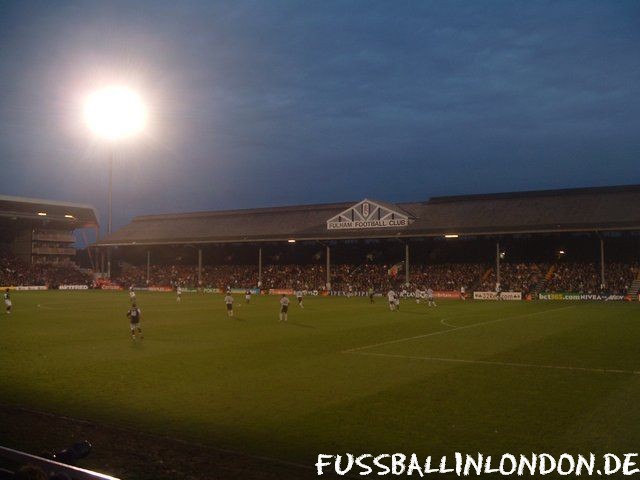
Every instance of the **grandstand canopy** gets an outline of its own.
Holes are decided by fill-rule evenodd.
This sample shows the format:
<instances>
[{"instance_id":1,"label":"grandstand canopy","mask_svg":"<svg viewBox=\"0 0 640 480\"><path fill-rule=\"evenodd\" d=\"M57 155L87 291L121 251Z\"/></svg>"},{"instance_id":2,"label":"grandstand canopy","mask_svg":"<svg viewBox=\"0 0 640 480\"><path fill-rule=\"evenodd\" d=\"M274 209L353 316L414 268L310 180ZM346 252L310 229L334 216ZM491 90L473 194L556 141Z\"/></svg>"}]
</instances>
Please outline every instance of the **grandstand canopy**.
<instances>
[{"instance_id":1,"label":"grandstand canopy","mask_svg":"<svg viewBox=\"0 0 640 480\"><path fill-rule=\"evenodd\" d=\"M526 233L640 230L640 185L439 197L432 198L427 201L395 204L367 199L353 202L267 208L140 216L97 244L102 246L115 245L148 245L198 243L221 243L304 240L428 237L451 234L464 235L485 235Z\"/></svg>"},{"instance_id":2,"label":"grandstand canopy","mask_svg":"<svg viewBox=\"0 0 640 480\"><path fill-rule=\"evenodd\" d=\"M96 210L92 206L67 202L0 195L0 222L4 225L15 223L28 223L45 224L53 228L73 229L95 227L99 225Z\"/></svg>"}]
</instances>

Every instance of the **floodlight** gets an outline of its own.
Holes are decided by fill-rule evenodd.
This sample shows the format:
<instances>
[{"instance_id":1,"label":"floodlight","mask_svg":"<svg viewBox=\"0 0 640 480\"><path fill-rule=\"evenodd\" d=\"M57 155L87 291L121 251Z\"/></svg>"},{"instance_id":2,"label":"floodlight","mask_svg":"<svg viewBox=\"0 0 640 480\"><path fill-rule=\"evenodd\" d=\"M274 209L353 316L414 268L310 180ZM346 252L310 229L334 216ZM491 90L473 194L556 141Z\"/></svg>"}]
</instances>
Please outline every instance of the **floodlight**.
<instances>
[{"instance_id":1,"label":"floodlight","mask_svg":"<svg viewBox=\"0 0 640 480\"><path fill-rule=\"evenodd\" d=\"M37 215L40 216L47 216L47 213L45 212L38 212Z\"/></svg>"},{"instance_id":2,"label":"floodlight","mask_svg":"<svg viewBox=\"0 0 640 480\"><path fill-rule=\"evenodd\" d=\"M460 236L457 234L445 234L444 237L449 239L453 238L457 238Z\"/></svg>"},{"instance_id":3,"label":"floodlight","mask_svg":"<svg viewBox=\"0 0 640 480\"><path fill-rule=\"evenodd\" d=\"M286 241L289 243L296 243L296 240L294 239L290 239Z\"/></svg>"},{"instance_id":4,"label":"floodlight","mask_svg":"<svg viewBox=\"0 0 640 480\"><path fill-rule=\"evenodd\" d=\"M65 214L64 217L69 219L73 219L75 218L74 216L69 214Z\"/></svg>"},{"instance_id":5,"label":"floodlight","mask_svg":"<svg viewBox=\"0 0 640 480\"><path fill-rule=\"evenodd\" d=\"M135 91L123 86L111 86L92 93L87 96L84 107L85 120L92 131L97 135L109 140L119 140L137 134L143 130L147 121L147 111L141 98Z\"/></svg>"}]
</instances>

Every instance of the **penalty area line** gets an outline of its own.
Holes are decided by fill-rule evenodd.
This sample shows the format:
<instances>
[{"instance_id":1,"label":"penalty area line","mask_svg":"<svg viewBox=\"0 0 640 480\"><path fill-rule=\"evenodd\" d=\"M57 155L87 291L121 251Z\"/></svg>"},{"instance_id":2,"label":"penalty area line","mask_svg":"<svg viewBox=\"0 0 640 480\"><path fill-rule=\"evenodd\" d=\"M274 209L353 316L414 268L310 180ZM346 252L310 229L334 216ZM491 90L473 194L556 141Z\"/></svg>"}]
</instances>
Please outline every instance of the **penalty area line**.
<instances>
[{"instance_id":1,"label":"penalty area line","mask_svg":"<svg viewBox=\"0 0 640 480\"><path fill-rule=\"evenodd\" d=\"M53 310L57 310L57 308L49 306L50 305L44 304L37 304L37 308L44 309Z\"/></svg>"},{"instance_id":2,"label":"penalty area line","mask_svg":"<svg viewBox=\"0 0 640 480\"><path fill-rule=\"evenodd\" d=\"M441 324L452 328L460 328L459 326L448 323L447 320L449 318L442 318L440 322Z\"/></svg>"},{"instance_id":3,"label":"penalty area line","mask_svg":"<svg viewBox=\"0 0 640 480\"><path fill-rule=\"evenodd\" d=\"M527 368L550 369L555 370L576 371L594 373L624 374L631 375L640 375L640 371L630 370L570 366L525 363L513 362L505 362L485 360L460 359L450 358L405 355L368 352L349 352L358 355L418 360L447 363L458 363L510 367Z\"/></svg>"},{"instance_id":4,"label":"penalty area line","mask_svg":"<svg viewBox=\"0 0 640 480\"><path fill-rule=\"evenodd\" d=\"M353 353L377 347L404 342L412 340L430 337L467 329L473 328L518 318L522 318L568 309L575 308L575 305L549 309L537 312L530 313L506 317L491 320L484 322L475 323L470 325L454 327L447 330L440 330L435 332L387 341L344 350L340 353Z\"/></svg>"}]
</instances>

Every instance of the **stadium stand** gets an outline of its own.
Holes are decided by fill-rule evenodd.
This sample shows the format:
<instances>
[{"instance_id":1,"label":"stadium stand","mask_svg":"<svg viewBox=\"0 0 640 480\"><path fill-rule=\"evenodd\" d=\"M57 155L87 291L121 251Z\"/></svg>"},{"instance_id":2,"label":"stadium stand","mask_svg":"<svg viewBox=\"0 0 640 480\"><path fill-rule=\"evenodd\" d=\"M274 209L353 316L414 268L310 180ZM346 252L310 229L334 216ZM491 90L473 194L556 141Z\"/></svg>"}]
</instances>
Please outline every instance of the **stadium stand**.
<instances>
[{"instance_id":1,"label":"stadium stand","mask_svg":"<svg viewBox=\"0 0 640 480\"><path fill-rule=\"evenodd\" d=\"M114 271L114 280L123 285L187 285L220 288L288 288L329 289L335 291L399 288L429 287L440 291L479 290L493 291L499 279L503 291L513 290L534 296L540 292L611 292L634 296L640 287L637 265L637 253L640 249L640 212L628 206L640 202L640 185L445 197L436 197L424 202L394 204L366 199L359 202L255 209L140 216L93 247L104 255L107 248L117 247L121 268Z\"/></svg>"},{"instance_id":2,"label":"stadium stand","mask_svg":"<svg viewBox=\"0 0 640 480\"><path fill-rule=\"evenodd\" d=\"M30 264L21 258L8 254L0 255L0 286L46 286L52 288L62 285L91 285L93 282L93 276L89 273L85 271L81 271L76 265L69 260L56 262L51 264L42 262Z\"/></svg>"},{"instance_id":3,"label":"stadium stand","mask_svg":"<svg viewBox=\"0 0 640 480\"><path fill-rule=\"evenodd\" d=\"M53 288L65 284L77 284L88 285L93 282L93 276L87 271L82 271L75 265L76 253L74 232L79 228L98 228L97 212L91 206L65 202L20 197L0 196L0 287L24 286Z\"/></svg>"},{"instance_id":4,"label":"stadium stand","mask_svg":"<svg viewBox=\"0 0 640 480\"><path fill-rule=\"evenodd\" d=\"M554 232L639 230L640 226L640 211L628 207L640 203L640 185L628 186L557 190L465 196L436 197L424 202L392 204L371 200L363 201L407 217L407 223L399 227L352 229L328 229L327 221L359 203L346 203L176 214L141 216L97 244L100 245L181 244L187 243L307 240L371 238L398 238L440 236L447 234L476 235Z\"/></svg>"},{"instance_id":5,"label":"stadium stand","mask_svg":"<svg viewBox=\"0 0 640 480\"><path fill-rule=\"evenodd\" d=\"M526 295L560 292L612 293L634 297L640 288L637 254L640 249L640 212L627 207L640 201L640 186L628 186L445 197L436 197L424 202L394 204L371 200L349 203L145 216L138 217L87 251L105 257L109 247L117 262L110 280L93 273L100 267L92 255L84 256L84 270L74 264L73 231L78 228L97 228L97 214L91 206L0 195L0 222L2 226L0 258L0 285L23 285L55 287L67 284L97 287L112 285L145 287L182 285L191 287L280 289L285 288L343 291L431 288L438 291L494 290L499 274L502 291L519 291Z\"/></svg>"},{"instance_id":6,"label":"stadium stand","mask_svg":"<svg viewBox=\"0 0 640 480\"><path fill-rule=\"evenodd\" d=\"M0 195L0 244L5 246L3 254L10 254L28 264L43 263L69 262L76 257L74 231L81 228L98 228L98 219L96 210L92 206L65 202Z\"/></svg>"}]
</instances>

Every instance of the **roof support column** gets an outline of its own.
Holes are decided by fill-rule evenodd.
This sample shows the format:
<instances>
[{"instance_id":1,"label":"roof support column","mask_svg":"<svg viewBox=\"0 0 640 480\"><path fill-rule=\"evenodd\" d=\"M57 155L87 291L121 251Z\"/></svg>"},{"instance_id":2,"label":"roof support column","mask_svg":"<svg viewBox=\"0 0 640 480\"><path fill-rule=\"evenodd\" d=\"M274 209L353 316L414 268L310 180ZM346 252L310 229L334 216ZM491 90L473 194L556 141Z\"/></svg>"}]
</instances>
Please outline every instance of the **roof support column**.
<instances>
[{"instance_id":1,"label":"roof support column","mask_svg":"<svg viewBox=\"0 0 640 480\"><path fill-rule=\"evenodd\" d=\"M496 242L496 287L499 286L500 282L500 244L499 242L500 241Z\"/></svg>"},{"instance_id":2,"label":"roof support column","mask_svg":"<svg viewBox=\"0 0 640 480\"><path fill-rule=\"evenodd\" d=\"M198 283L197 288L200 288L202 285L202 248L198 248L198 258L197 275Z\"/></svg>"},{"instance_id":3,"label":"roof support column","mask_svg":"<svg viewBox=\"0 0 640 480\"><path fill-rule=\"evenodd\" d=\"M605 261L604 244L604 240L601 235L599 239L600 241L600 269L601 289L604 289L606 287L605 276Z\"/></svg>"},{"instance_id":4,"label":"roof support column","mask_svg":"<svg viewBox=\"0 0 640 480\"><path fill-rule=\"evenodd\" d=\"M410 257L409 244L407 241L405 244L405 285L409 287L410 281Z\"/></svg>"},{"instance_id":5,"label":"roof support column","mask_svg":"<svg viewBox=\"0 0 640 480\"><path fill-rule=\"evenodd\" d=\"M112 194L113 172L113 152L111 152L109 156L109 163L108 186L108 235L110 236L112 232ZM110 280L111 276L111 249L107 246L107 276Z\"/></svg>"},{"instance_id":6,"label":"roof support column","mask_svg":"<svg viewBox=\"0 0 640 480\"><path fill-rule=\"evenodd\" d=\"M100 251L99 248L95 247L94 250L95 262L95 266L94 266L92 261L92 268L101 272L99 269L100 269L99 260L98 256ZM96 245L100 238L99 233L99 227L97 226L95 227Z\"/></svg>"},{"instance_id":7,"label":"roof support column","mask_svg":"<svg viewBox=\"0 0 640 480\"><path fill-rule=\"evenodd\" d=\"M327 291L331 291L331 271L330 252L330 248L327 244L326 247L326 287Z\"/></svg>"},{"instance_id":8,"label":"roof support column","mask_svg":"<svg viewBox=\"0 0 640 480\"><path fill-rule=\"evenodd\" d=\"M109 161L108 166L109 170L108 177L108 235L110 236L112 232L112 195L113 173L113 151L111 151L109 155Z\"/></svg>"},{"instance_id":9,"label":"roof support column","mask_svg":"<svg viewBox=\"0 0 640 480\"><path fill-rule=\"evenodd\" d=\"M259 247L258 252L258 282L257 287L260 288L262 287L262 249L263 248Z\"/></svg>"},{"instance_id":10,"label":"roof support column","mask_svg":"<svg viewBox=\"0 0 640 480\"><path fill-rule=\"evenodd\" d=\"M151 259L151 254L150 250L147 250L147 261L146 280L146 285L149 286L150 282L150 269L151 263L150 265Z\"/></svg>"}]
</instances>

